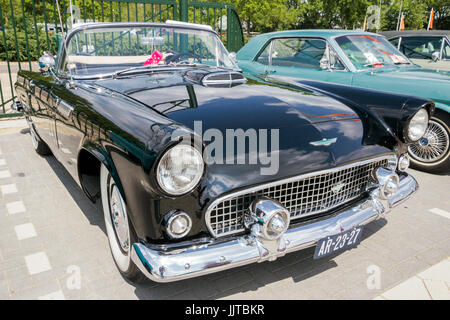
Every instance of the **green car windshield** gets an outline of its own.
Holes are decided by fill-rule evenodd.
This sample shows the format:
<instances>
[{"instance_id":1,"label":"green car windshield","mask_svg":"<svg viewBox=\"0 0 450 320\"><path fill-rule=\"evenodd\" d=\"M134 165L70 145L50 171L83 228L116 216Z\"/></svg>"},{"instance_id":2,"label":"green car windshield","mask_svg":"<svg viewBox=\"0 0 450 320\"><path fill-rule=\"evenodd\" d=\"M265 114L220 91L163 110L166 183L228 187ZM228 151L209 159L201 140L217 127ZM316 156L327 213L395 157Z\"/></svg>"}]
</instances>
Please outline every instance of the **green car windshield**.
<instances>
[{"instance_id":1,"label":"green car windshield","mask_svg":"<svg viewBox=\"0 0 450 320\"><path fill-rule=\"evenodd\" d=\"M90 77L118 72L132 68L150 67L166 67L198 64L233 69L237 67L229 57L227 51L215 33L206 30L167 26L132 26L122 25L118 27L98 27L82 29L71 36L67 45L67 52L62 67L63 71L77 77Z\"/></svg>"},{"instance_id":2,"label":"green car windshield","mask_svg":"<svg viewBox=\"0 0 450 320\"><path fill-rule=\"evenodd\" d=\"M358 70L388 66L401 65L409 65L410 61L382 36L370 35L347 35L338 37L335 40L348 58Z\"/></svg>"}]
</instances>

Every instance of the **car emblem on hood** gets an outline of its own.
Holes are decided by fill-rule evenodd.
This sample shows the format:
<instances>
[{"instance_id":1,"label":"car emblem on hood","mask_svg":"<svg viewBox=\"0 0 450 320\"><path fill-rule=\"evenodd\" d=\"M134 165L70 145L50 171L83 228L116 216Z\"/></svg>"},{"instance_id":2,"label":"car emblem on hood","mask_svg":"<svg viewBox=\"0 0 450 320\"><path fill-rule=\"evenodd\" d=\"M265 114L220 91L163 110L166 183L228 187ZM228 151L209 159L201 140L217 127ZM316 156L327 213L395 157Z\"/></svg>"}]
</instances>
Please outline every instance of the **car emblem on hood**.
<instances>
[{"instance_id":1,"label":"car emblem on hood","mask_svg":"<svg viewBox=\"0 0 450 320\"><path fill-rule=\"evenodd\" d=\"M331 188L331 190L334 194L338 194L346 185L346 183L343 183L342 182L334 184Z\"/></svg>"},{"instance_id":2,"label":"car emblem on hood","mask_svg":"<svg viewBox=\"0 0 450 320\"><path fill-rule=\"evenodd\" d=\"M325 138L322 140L311 142L310 143L311 145L316 146L329 146L337 141L337 138L327 139Z\"/></svg>"}]
</instances>

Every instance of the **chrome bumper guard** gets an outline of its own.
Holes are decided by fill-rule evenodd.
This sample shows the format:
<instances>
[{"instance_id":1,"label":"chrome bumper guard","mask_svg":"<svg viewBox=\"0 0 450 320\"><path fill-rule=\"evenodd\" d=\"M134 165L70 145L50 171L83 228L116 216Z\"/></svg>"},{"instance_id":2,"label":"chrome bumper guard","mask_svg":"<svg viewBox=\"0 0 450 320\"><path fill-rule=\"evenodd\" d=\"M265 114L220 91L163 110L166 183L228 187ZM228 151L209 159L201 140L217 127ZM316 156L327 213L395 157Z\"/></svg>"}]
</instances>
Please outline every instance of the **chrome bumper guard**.
<instances>
[{"instance_id":1,"label":"chrome bumper guard","mask_svg":"<svg viewBox=\"0 0 450 320\"><path fill-rule=\"evenodd\" d=\"M150 248L140 243L135 243L132 248L131 258L141 271L151 280L157 282L170 282L199 276L249 264L256 262L271 261L288 253L314 246L318 240L367 223L382 217L393 207L405 200L419 188L417 182L412 176L404 174L400 178L398 191L386 200L381 200L378 196L378 189L373 190L369 198L328 218L310 222L287 230L280 239L269 241L253 235L246 235L223 242L214 242L181 248L163 250Z\"/></svg>"}]
</instances>

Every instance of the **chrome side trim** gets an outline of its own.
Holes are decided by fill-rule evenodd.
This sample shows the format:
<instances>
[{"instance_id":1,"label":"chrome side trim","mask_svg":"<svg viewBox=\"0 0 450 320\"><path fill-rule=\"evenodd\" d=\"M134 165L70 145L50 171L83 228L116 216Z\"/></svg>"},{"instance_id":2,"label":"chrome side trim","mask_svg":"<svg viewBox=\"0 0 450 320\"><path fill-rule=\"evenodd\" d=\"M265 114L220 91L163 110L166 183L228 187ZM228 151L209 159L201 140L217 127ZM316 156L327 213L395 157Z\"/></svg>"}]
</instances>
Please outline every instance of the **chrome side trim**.
<instances>
[{"instance_id":1,"label":"chrome side trim","mask_svg":"<svg viewBox=\"0 0 450 320\"><path fill-rule=\"evenodd\" d=\"M192 245L187 247L170 249L135 243L132 248L131 257L136 266L150 279L157 282L170 282L204 275L256 262L271 261L288 253L314 246L320 239L351 229L356 226L364 225L385 215L394 206L405 200L418 189L418 184L414 178L405 174L401 176L398 192L385 202L377 197L378 188L374 190L371 197L328 218L298 225L289 229L278 239L270 241L262 239L254 234L230 238L226 241Z\"/></svg>"},{"instance_id":2,"label":"chrome side trim","mask_svg":"<svg viewBox=\"0 0 450 320\"><path fill-rule=\"evenodd\" d=\"M187 27L194 28L202 29L215 32L213 28L209 25L198 24L185 22L181 21L170 20L166 20L165 23L170 25L174 25Z\"/></svg>"},{"instance_id":3,"label":"chrome side trim","mask_svg":"<svg viewBox=\"0 0 450 320\"><path fill-rule=\"evenodd\" d=\"M226 195L215 199L207 208L205 214L205 222L209 232L212 236L216 237L215 233L211 226L209 222L211 217L210 216L211 212L216 205L231 198L233 198L245 194L256 192L263 189L268 188L282 184L288 183L299 180L304 179L318 175L323 174L335 172L347 169L355 166L362 165L386 159L390 160L396 163L392 170L396 170L397 159L396 155L393 153L382 156L368 159L354 162L341 166L319 171L316 171L280 180L279 180L245 189L235 192ZM309 215L312 215L333 209L328 207L328 209L320 212L316 212ZM227 234L221 234L221 236L229 235L235 233L242 232L241 231L234 232ZM348 202L355 199L354 198L346 200Z\"/></svg>"}]
</instances>

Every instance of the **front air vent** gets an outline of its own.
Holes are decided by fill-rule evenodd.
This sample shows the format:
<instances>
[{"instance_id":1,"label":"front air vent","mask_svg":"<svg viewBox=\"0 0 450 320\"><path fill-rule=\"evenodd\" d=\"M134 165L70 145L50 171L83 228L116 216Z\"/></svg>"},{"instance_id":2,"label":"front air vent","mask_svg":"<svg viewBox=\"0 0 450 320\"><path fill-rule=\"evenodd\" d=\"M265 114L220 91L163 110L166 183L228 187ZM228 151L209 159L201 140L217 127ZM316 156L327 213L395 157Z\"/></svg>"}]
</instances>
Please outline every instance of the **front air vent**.
<instances>
[{"instance_id":1,"label":"front air vent","mask_svg":"<svg viewBox=\"0 0 450 320\"><path fill-rule=\"evenodd\" d=\"M247 80L241 73L237 72L227 71L219 71L215 72L209 73L204 76L202 80L202 84L209 87L232 87L241 84L245 83Z\"/></svg>"},{"instance_id":2,"label":"front air vent","mask_svg":"<svg viewBox=\"0 0 450 320\"><path fill-rule=\"evenodd\" d=\"M312 220L315 215L332 210L362 196L371 185L372 172L378 167L389 167L389 161L395 156L383 156L383 157L366 160L334 168L302 175L238 191L217 199L207 208L205 215L206 224L213 237L220 237L245 231L244 222L244 215L253 201L265 197L278 201L290 212L290 221L311 216Z\"/></svg>"}]
</instances>

